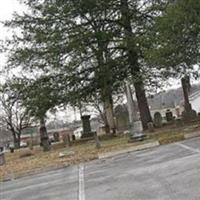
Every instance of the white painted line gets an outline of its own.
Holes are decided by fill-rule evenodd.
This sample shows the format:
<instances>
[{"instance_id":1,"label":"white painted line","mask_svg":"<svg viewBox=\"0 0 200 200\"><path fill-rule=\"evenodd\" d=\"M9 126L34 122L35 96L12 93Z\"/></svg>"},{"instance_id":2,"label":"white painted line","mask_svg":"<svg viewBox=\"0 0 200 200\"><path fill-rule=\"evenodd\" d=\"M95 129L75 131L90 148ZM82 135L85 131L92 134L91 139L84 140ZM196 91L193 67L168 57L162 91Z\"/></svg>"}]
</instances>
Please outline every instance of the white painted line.
<instances>
[{"instance_id":1,"label":"white painted line","mask_svg":"<svg viewBox=\"0 0 200 200\"><path fill-rule=\"evenodd\" d=\"M200 153L200 150L198 149L193 148L181 143L177 143L175 144L183 148L191 151L195 153Z\"/></svg>"},{"instance_id":2,"label":"white painted line","mask_svg":"<svg viewBox=\"0 0 200 200\"><path fill-rule=\"evenodd\" d=\"M85 165L81 164L79 166L79 200L85 200L85 191L84 176L84 166Z\"/></svg>"}]
</instances>

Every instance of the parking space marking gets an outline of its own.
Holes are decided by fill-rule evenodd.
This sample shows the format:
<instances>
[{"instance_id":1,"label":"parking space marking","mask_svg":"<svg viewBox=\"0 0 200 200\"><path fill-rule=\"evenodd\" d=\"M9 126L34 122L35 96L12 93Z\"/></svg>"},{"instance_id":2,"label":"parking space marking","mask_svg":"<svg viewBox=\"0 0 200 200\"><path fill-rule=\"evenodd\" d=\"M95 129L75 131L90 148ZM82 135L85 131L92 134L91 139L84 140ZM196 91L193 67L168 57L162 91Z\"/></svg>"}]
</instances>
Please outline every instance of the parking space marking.
<instances>
[{"instance_id":1,"label":"parking space marking","mask_svg":"<svg viewBox=\"0 0 200 200\"><path fill-rule=\"evenodd\" d=\"M177 143L175 144L183 148L191 151L195 153L200 153L200 150L195 148L193 148L184 144L180 143Z\"/></svg>"},{"instance_id":2,"label":"parking space marking","mask_svg":"<svg viewBox=\"0 0 200 200\"><path fill-rule=\"evenodd\" d=\"M84 166L85 165L81 164L79 166L79 200L85 200L85 190L84 175Z\"/></svg>"}]
</instances>

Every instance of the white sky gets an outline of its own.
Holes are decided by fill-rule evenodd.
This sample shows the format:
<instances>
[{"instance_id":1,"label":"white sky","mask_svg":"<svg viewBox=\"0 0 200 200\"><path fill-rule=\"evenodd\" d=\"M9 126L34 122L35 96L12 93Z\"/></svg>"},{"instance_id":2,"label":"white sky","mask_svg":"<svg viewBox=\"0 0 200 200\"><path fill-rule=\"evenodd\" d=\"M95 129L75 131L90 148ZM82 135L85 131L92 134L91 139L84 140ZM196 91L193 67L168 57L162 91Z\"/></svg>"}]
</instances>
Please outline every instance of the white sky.
<instances>
[{"instance_id":1,"label":"white sky","mask_svg":"<svg viewBox=\"0 0 200 200\"><path fill-rule=\"evenodd\" d=\"M0 3L0 21L3 21L8 20L12 18L12 14L16 11L20 13L23 12L23 11L25 7L21 4L20 4L18 0L1 0ZM8 31L4 28L2 24L0 24L0 39L4 39L8 35Z\"/></svg>"},{"instance_id":2,"label":"white sky","mask_svg":"<svg viewBox=\"0 0 200 200\"><path fill-rule=\"evenodd\" d=\"M24 8L25 7L21 4L20 4L18 0L1 0L0 3L0 22L7 20L11 19L12 18L12 14L16 11L20 13L23 12ZM3 40L7 38L9 34L9 31L0 23L0 40ZM0 69L2 69L6 61L6 58L4 54L0 54Z\"/></svg>"}]
</instances>

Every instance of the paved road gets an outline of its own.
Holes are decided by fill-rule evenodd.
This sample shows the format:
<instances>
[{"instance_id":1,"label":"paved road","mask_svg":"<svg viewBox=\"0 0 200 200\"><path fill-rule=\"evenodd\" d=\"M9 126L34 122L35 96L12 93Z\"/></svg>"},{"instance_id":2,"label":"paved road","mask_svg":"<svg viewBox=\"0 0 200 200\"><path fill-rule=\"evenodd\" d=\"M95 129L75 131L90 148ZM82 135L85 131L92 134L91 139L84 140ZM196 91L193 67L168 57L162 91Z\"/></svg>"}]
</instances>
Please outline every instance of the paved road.
<instances>
[{"instance_id":1,"label":"paved road","mask_svg":"<svg viewBox=\"0 0 200 200\"><path fill-rule=\"evenodd\" d=\"M0 200L59 200L145 200L200 200L200 138L196 138L190 140L158 147L153 149L116 156L113 158L94 161L80 166L76 166L64 169L41 174L36 176L28 177L3 183L0 186Z\"/></svg>"}]
</instances>

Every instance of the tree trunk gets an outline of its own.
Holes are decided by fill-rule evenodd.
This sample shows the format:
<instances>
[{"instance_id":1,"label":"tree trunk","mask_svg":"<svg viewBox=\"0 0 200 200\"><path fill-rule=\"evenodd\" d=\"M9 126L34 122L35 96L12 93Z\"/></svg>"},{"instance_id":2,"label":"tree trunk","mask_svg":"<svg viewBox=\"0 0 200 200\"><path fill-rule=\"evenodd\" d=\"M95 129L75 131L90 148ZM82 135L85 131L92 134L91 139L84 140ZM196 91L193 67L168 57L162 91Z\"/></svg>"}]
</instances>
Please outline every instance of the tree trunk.
<instances>
[{"instance_id":1,"label":"tree trunk","mask_svg":"<svg viewBox=\"0 0 200 200\"><path fill-rule=\"evenodd\" d=\"M125 32L126 40L126 46L128 55L128 59L130 66L130 70L134 80L134 84L136 93L136 96L140 113L140 115L142 123L144 129L148 129L148 122L152 122L152 119L149 108L148 103L145 92L144 85L138 61L138 56L136 48L132 41L134 36L131 24L131 15L129 10L128 1L126 0L121 0L121 10L123 26Z\"/></svg>"},{"instance_id":2,"label":"tree trunk","mask_svg":"<svg viewBox=\"0 0 200 200\"><path fill-rule=\"evenodd\" d=\"M105 104L104 102L104 106L103 110L104 108L103 116L104 114L103 119L105 128L105 132L108 136L110 132L110 129L108 121L106 114L106 111Z\"/></svg>"},{"instance_id":3,"label":"tree trunk","mask_svg":"<svg viewBox=\"0 0 200 200\"><path fill-rule=\"evenodd\" d=\"M17 134L14 129L10 129L11 133L12 131L13 139L14 147L15 149L19 149L20 147L20 138Z\"/></svg>"},{"instance_id":4,"label":"tree trunk","mask_svg":"<svg viewBox=\"0 0 200 200\"><path fill-rule=\"evenodd\" d=\"M15 149L19 149L20 147L20 139L19 138L15 136L14 139L14 145Z\"/></svg>"},{"instance_id":5,"label":"tree trunk","mask_svg":"<svg viewBox=\"0 0 200 200\"><path fill-rule=\"evenodd\" d=\"M104 105L105 103L105 110L106 116L108 123L110 131L111 136L112 135L115 135L116 133L116 128L114 118L113 105L111 100L110 97L107 97L105 100Z\"/></svg>"},{"instance_id":6,"label":"tree trunk","mask_svg":"<svg viewBox=\"0 0 200 200\"><path fill-rule=\"evenodd\" d=\"M108 88L104 89L103 98L104 107L105 111L105 115L109 128L107 127L105 128L109 130L110 130L110 133L108 134L115 135L116 133L116 129L114 117L113 106L112 95L110 91L109 91Z\"/></svg>"},{"instance_id":7,"label":"tree trunk","mask_svg":"<svg viewBox=\"0 0 200 200\"><path fill-rule=\"evenodd\" d=\"M40 121L40 138L41 144L43 148L43 151L49 151L50 149L50 144L48 134L46 129L45 122L44 118L41 118Z\"/></svg>"},{"instance_id":8,"label":"tree trunk","mask_svg":"<svg viewBox=\"0 0 200 200\"><path fill-rule=\"evenodd\" d=\"M148 103L145 92L144 86L142 81L137 81L139 82L135 82L134 84L136 95L137 100L138 104L139 112L140 112L140 116L142 124L144 130L147 129L148 129L148 123L153 121L152 120L152 119Z\"/></svg>"},{"instance_id":9,"label":"tree trunk","mask_svg":"<svg viewBox=\"0 0 200 200\"><path fill-rule=\"evenodd\" d=\"M186 113L187 113L191 112L192 108L190 103L189 100L189 86L190 88L189 78L190 77L186 76L185 77L181 79L182 86L184 99L184 106Z\"/></svg>"},{"instance_id":10,"label":"tree trunk","mask_svg":"<svg viewBox=\"0 0 200 200\"><path fill-rule=\"evenodd\" d=\"M105 117L109 126L109 127L110 128L106 127L106 133L109 129L110 132L108 133L111 135L115 135L116 133L116 128L114 118L113 106L112 91L110 83L110 77L112 74L110 73L109 66L105 65L104 60L105 62L105 58L102 53L107 51L106 45L101 43L100 41L98 45L99 47L99 52L97 56L99 66L102 66L101 76L100 76L103 81L102 80L101 90L102 88L101 95L102 101L104 105ZM106 126L108 125L106 124L105 124Z\"/></svg>"},{"instance_id":11,"label":"tree trunk","mask_svg":"<svg viewBox=\"0 0 200 200\"><path fill-rule=\"evenodd\" d=\"M17 144L18 148L20 148L21 138L21 133L17 133L16 136L17 134Z\"/></svg>"}]
</instances>

